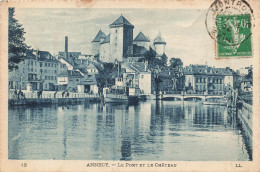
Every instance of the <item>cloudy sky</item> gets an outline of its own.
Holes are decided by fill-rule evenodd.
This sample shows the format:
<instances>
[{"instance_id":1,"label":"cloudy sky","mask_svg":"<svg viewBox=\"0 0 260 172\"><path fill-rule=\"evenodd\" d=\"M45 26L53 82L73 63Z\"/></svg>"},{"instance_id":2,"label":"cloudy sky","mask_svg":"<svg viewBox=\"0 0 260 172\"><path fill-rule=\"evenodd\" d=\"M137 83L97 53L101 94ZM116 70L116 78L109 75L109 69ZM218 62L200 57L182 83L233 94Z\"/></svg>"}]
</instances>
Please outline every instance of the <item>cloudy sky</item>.
<instances>
[{"instance_id":1,"label":"cloudy sky","mask_svg":"<svg viewBox=\"0 0 260 172\"><path fill-rule=\"evenodd\" d=\"M33 48L48 51L55 55L60 51L64 51L64 37L69 36L69 51L78 51L87 54L91 52L91 43L98 31L100 29L107 34L109 33L109 25L118 18L121 14L131 23L135 26L134 31L134 37L141 31L152 40L155 38L159 31L160 31L167 43L166 48L166 53L169 58L174 57L181 58L185 65L194 64L204 64L213 65L217 67L221 67L228 66L235 69L250 65L253 61L249 59L215 60L214 40L212 40L207 31L205 25L206 10L183 10L161 9L35 9L16 8L15 16L23 26L26 32L26 43Z\"/></svg>"}]
</instances>

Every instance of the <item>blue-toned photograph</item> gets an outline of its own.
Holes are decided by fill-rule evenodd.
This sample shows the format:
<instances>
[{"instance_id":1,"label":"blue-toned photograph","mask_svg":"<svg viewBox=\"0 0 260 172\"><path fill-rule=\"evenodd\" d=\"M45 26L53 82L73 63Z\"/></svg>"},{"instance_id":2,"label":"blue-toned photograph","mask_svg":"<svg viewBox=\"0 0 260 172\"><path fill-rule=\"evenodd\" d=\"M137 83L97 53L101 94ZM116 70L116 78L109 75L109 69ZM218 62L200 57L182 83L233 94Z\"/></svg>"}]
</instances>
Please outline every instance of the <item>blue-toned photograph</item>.
<instances>
[{"instance_id":1,"label":"blue-toned photograph","mask_svg":"<svg viewBox=\"0 0 260 172\"><path fill-rule=\"evenodd\" d=\"M79 8L9 8L8 33L8 159L13 160L87 160L138 161L253 161L252 143L253 85L253 58L216 59L216 46L205 25L207 10L189 9L176 10L170 9L165 9ZM226 46L233 50L241 45ZM228 21L230 26L236 27L234 22Z\"/></svg>"}]
</instances>

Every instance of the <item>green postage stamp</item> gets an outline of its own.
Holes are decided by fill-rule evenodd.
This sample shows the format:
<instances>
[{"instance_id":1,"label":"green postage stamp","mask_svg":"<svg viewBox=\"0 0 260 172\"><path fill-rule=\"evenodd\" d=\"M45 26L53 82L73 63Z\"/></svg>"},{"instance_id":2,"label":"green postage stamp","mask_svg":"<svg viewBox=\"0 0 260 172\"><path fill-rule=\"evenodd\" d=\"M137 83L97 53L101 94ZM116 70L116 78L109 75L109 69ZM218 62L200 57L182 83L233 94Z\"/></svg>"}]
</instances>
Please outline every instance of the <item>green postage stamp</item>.
<instances>
[{"instance_id":1,"label":"green postage stamp","mask_svg":"<svg viewBox=\"0 0 260 172\"><path fill-rule=\"evenodd\" d=\"M254 20L255 22L253 11L249 4L245 1L233 1L219 0L215 0L210 7L207 13L206 18L205 25L206 23L207 30L210 36L215 42L215 55L217 59L230 58L238 58L253 57L252 37L251 36L253 31L254 25Z\"/></svg>"},{"instance_id":2,"label":"green postage stamp","mask_svg":"<svg viewBox=\"0 0 260 172\"><path fill-rule=\"evenodd\" d=\"M251 31L251 18L249 14L242 14L240 15L217 15L216 19L217 29L217 53L218 57L245 57L252 56Z\"/></svg>"}]
</instances>

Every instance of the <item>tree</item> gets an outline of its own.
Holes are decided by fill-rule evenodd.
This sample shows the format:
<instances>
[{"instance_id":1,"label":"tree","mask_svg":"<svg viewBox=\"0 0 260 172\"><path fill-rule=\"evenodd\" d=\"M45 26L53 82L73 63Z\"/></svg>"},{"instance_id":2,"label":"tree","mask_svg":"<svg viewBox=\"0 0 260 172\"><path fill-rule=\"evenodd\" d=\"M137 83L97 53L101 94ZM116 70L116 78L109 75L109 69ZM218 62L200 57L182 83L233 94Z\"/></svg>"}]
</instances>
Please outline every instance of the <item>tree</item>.
<instances>
[{"instance_id":1,"label":"tree","mask_svg":"<svg viewBox=\"0 0 260 172\"><path fill-rule=\"evenodd\" d=\"M170 66L169 67L173 69L177 67L182 67L183 65L183 63L181 59L179 58L171 58L170 61Z\"/></svg>"},{"instance_id":2,"label":"tree","mask_svg":"<svg viewBox=\"0 0 260 172\"><path fill-rule=\"evenodd\" d=\"M110 85L113 85L114 83L114 79L117 75L117 66L116 66L112 63L103 63L103 67L98 67L98 71L99 71L97 78L97 85L99 89L100 94L105 86L106 87Z\"/></svg>"},{"instance_id":3,"label":"tree","mask_svg":"<svg viewBox=\"0 0 260 172\"><path fill-rule=\"evenodd\" d=\"M163 55L161 57L161 61L162 65L166 66L167 64L167 62L168 58L165 54L164 52Z\"/></svg>"},{"instance_id":4,"label":"tree","mask_svg":"<svg viewBox=\"0 0 260 172\"><path fill-rule=\"evenodd\" d=\"M249 69L248 67L248 74L246 76L247 79L251 79L252 81L253 75L253 71L251 66Z\"/></svg>"},{"instance_id":5,"label":"tree","mask_svg":"<svg viewBox=\"0 0 260 172\"><path fill-rule=\"evenodd\" d=\"M149 51L148 51L144 54L144 58L147 62L148 60L149 65L150 64L154 61L156 54L154 50L153 50L150 46Z\"/></svg>"},{"instance_id":6,"label":"tree","mask_svg":"<svg viewBox=\"0 0 260 172\"><path fill-rule=\"evenodd\" d=\"M14 18L14 16L15 8L9 8L9 14L8 33L8 69L11 71L18 68L18 63L19 63L24 60L25 55L26 51L30 48L23 42L25 41L24 34L26 33L22 27L22 25L18 23L18 20Z\"/></svg>"}]
</instances>

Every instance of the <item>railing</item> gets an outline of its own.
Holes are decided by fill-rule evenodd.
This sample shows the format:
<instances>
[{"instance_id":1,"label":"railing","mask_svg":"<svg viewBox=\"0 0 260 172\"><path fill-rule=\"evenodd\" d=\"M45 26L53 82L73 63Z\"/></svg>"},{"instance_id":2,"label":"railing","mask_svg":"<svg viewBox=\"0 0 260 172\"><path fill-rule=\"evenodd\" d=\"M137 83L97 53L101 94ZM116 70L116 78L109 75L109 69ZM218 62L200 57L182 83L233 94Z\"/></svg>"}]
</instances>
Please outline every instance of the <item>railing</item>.
<instances>
[{"instance_id":1,"label":"railing","mask_svg":"<svg viewBox=\"0 0 260 172\"><path fill-rule=\"evenodd\" d=\"M79 93L75 93L69 92L67 95L67 91L64 95L62 92L47 92L43 91L41 95L39 97L37 92L24 92L22 96L21 93L19 96L13 92L9 92L8 97L10 99L25 99L23 98L30 99L35 99L39 98L43 99L60 98L96 98L100 96L97 94Z\"/></svg>"}]
</instances>

